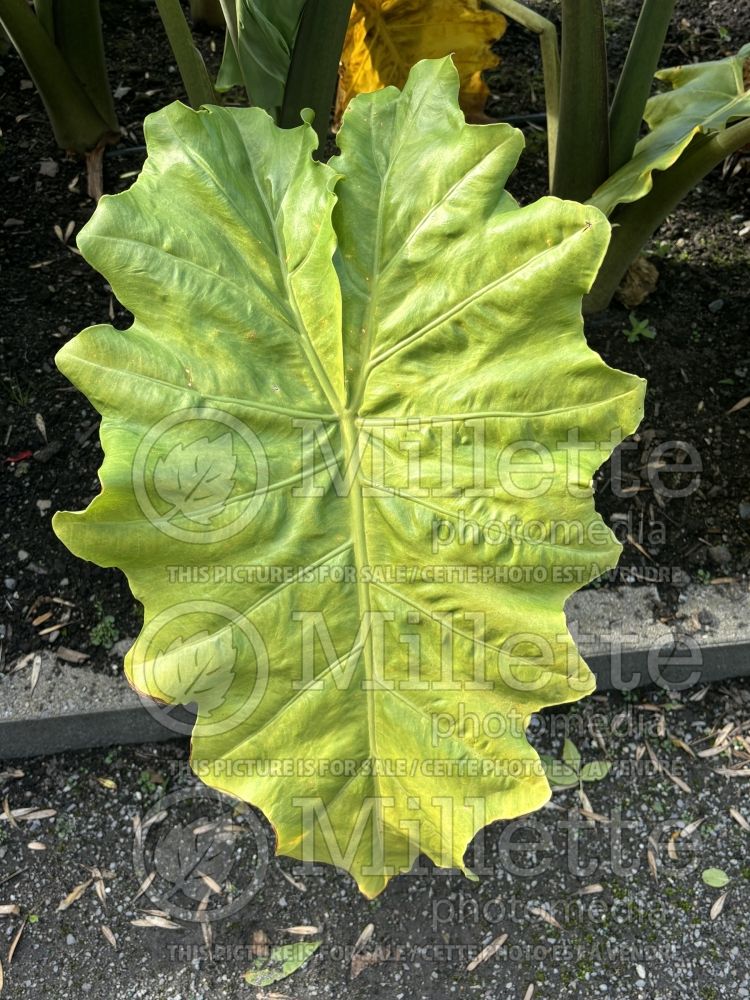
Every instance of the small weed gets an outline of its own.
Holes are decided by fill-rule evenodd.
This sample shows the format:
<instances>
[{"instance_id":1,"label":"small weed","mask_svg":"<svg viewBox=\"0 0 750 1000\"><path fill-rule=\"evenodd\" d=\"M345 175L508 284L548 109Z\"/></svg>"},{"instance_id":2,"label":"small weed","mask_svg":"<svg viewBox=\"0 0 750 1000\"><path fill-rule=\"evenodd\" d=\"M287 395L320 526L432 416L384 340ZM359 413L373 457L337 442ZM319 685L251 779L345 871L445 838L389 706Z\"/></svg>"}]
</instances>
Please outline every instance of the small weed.
<instances>
[{"instance_id":1,"label":"small weed","mask_svg":"<svg viewBox=\"0 0 750 1000\"><path fill-rule=\"evenodd\" d=\"M654 339L656 336L656 330L649 324L648 320L640 320L633 311L629 313L630 329L623 328L623 331L629 343L636 343L643 339Z\"/></svg>"},{"instance_id":2,"label":"small weed","mask_svg":"<svg viewBox=\"0 0 750 1000\"><path fill-rule=\"evenodd\" d=\"M552 786L567 787L577 785L581 788L584 783L601 781L609 774L611 763L602 760L590 762L582 765L580 752L572 740L565 738L561 761L545 754L540 754L540 758L548 780Z\"/></svg>"},{"instance_id":3,"label":"small weed","mask_svg":"<svg viewBox=\"0 0 750 1000\"><path fill-rule=\"evenodd\" d=\"M75 831L76 825L75 817L65 814L57 816L54 827L57 838L64 842L70 839Z\"/></svg>"},{"instance_id":4,"label":"small weed","mask_svg":"<svg viewBox=\"0 0 750 1000\"><path fill-rule=\"evenodd\" d=\"M661 259L667 258L672 249L672 244L667 241L660 241L651 248L651 255Z\"/></svg>"},{"instance_id":5,"label":"small weed","mask_svg":"<svg viewBox=\"0 0 750 1000\"><path fill-rule=\"evenodd\" d=\"M593 962L586 960L580 960L576 967L577 975L578 979L584 979L591 975L594 969Z\"/></svg>"},{"instance_id":6,"label":"small weed","mask_svg":"<svg viewBox=\"0 0 750 1000\"><path fill-rule=\"evenodd\" d=\"M144 770L140 772L138 780L139 785L142 791L149 794L153 794L156 791L157 787L156 783L152 779L152 772L148 770Z\"/></svg>"},{"instance_id":7,"label":"small weed","mask_svg":"<svg viewBox=\"0 0 750 1000\"><path fill-rule=\"evenodd\" d=\"M119 638L119 633L114 623L114 616L103 614L102 604L98 601L94 601L94 606L99 619L95 625L89 630L89 638L92 645L99 646L109 650Z\"/></svg>"},{"instance_id":8,"label":"small weed","mask_svg":"<svg viewBox=\"0 0 750 1000\"><path fill-rule=\"evenodd\" d=\"M22 384L16 375L11 375L3 380L3 390L11 402L20 407L24 408L28 406L33 398L33 390L29 383Z\"/></svg>"}]
</instances>

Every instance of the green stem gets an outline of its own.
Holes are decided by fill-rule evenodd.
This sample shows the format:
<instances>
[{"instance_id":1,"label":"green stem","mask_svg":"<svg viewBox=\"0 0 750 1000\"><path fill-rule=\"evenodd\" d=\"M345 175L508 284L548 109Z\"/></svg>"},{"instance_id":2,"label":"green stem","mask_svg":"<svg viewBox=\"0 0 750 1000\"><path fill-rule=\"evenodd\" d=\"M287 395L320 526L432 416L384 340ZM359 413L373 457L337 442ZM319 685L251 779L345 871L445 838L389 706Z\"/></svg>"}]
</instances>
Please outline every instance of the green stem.
<instances>
[{"instance_id":1,"label":"green stem","mask_svg":"<svg viewBox=\"0 0 750 1000\"><path fill-rule=\"evenodd\" d=\"M651 191L638 201L621 206L612 214L613 233L609 248L592 290L584 301L584 311L588 313L600 311L608 306L625 273L644 245L667 216L699 181L730 154L750 142L750 117L724 130L710 135L696 136L674 165L664 171L655 173Z\"/></svg>"},{"instance_id":2,"label":"green stem","mask_svg":"<svg viewBox=\"0 0 750 1000\"><path fill-rule=\"evenodd\" d=\"M337 84L339 65L353 0L307 0L303 10L292 54L279 121L281 127L289 128L299 125L303 108L312 108L315 116L313 124L319 140L319 150L323 149L328 136L331 112Z\"/></svg>"},{"instance_id":3,"label":"green stem","mask_svg":"<svg viewBox=\"0 0 750 1000\"><path fill-rule=\"evenodd\" d=\"M220 0L229 38L234 48L236 53L239 53L239 34L236 4L235 0Z\"/></svg>"},{"instance_id":4,"label":"green stem","mask_svg":"<svg viewBox=\"0 0 750 1000\"><path fill-rule=\"evenodd\" d=\"M485 0L486 5L504 14L527 29L539 35L544 84L546 110L549 176L550 189L553 182L558 135L558 124L560 100L560 63L557 31L554 24L515 0Z\"/></svg>"},{"instance_id":5,"label":"green stem","mask_svg":"<svg viewBox=\"0 0 750 1000\"><path fill-rule=\"evenodd\" d=\"M55 0L34 0L34 9L38 20L53 41L55 40L55 29L54 6Z\"/></svg>"},{"instance_id":6,"label":"green stem","mask_svg":"<svg viewBox=\"0 0 750 1000\"><path fill-rule=\"evenodd\" d=\"M609 139L606 46L602 5L601 0L562 0L562 40L559 132L552 193L558 197L585 201L609 175Z\"/></svg>"},{"instance_id":7,"label":"green stem","mask_svg":"<svg viewBox=\"0 0 750 1000\"><path fill-rule=\"evenodd\" d=\"M198 109L202 104L217 104L217 98L203 59L195 45L188 25L178 0L156 0L156 4L178 67L191 107Z\"/></svg>"},{"instance_id":8,"label":"green stem","mask_svg":"<svg viewBox=\"0 0 750 1000\"><path fill-rule=\"evenodd\" d=\"M112 123L103 118L89 99L63 56L24 0L0 0L0 21L27 68L43 102L58 145L63 149L83 154L92 150L102 143L114 138Z\"/></svg>"},{"instance_id":9,"label":"green stem","mask_svg":"<svg viewBox=\"0 0 750 1000\"><path fill-rule=\"evenodd\" d=\"M610 175L630 160L639 135L645 105L648 98L674 8L674 0L644 0L638 20L617 86L610 113L609 123L610 135Z\"/></svg>"},{"instance_id":10,"label":"green stem","mask_svg":"<svg viewBox=\"0 0 750 1000\"><path fill-rule=\"evenodd\" d=\"M53 0L54 22L54 41L79 82L83 90L104 121L108 123L114 134L120 132L112 94L108 79L101 22L99 0Z\"/></svg>"}]
</instances>

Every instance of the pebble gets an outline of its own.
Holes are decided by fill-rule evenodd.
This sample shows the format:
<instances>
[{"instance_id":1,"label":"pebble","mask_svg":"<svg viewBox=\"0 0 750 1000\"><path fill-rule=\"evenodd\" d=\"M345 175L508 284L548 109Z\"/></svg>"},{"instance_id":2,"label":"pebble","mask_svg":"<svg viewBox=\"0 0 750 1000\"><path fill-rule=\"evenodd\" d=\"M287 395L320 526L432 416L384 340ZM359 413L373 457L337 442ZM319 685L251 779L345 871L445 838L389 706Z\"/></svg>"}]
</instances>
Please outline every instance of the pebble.
<instances>
[{"instance_id":1,"label":"pebble","mask_svg":"<svg viewBox=\"0 0 750 1000\"><path fill-rule=\"evenodd\" d=\"M719 566L725 565L731 562L731 554L726 545L717 545L708 547L708 555L712 562Z\"/></svg>"},{"instance_id":2,"label":"pebble","mask_svg":"<svg viewBox=\"0 0 750 1000\"><path fill-rule=\"evenodd\" d=\"M119 659L123 659L135 642L134 638L126 637L114 643L110 649L110 654Z\"/></svg>"},{"instance_id":3,"label":"pebble","mask_svg":"<svg viewBox=\"0 0 750 1000\"><path fill-rule=\"evenodd\" d=\"M15 589L17 582L15 578L10 577L6 577L4 580L5 587L11 591Z\"/></svg>"},{"instance_id":4,"label":"pebble","mask_svg":"<svg viewBox=\"0 0 750 1000\"><path fill-rule=\"evenodd\" d=\"M76 944L76 939L73 935L69 933L66 937L66 943L68 946L72 946Z\"/></svg>"},{"instance_id":5,"label":"pebble","mask_svg":"<svg viewBox=\"0 0 750 1000\"><path fill-rule=\"evenodd\" d=\"M712 612L707 609L701 609L698 613L698 620L702 627L707 628L718 628L719 624L720 624L718 618Z\"/></svg>"},{"instance_id":6,"label":"pebble","mask_svg":"<svg viewBox=\"0 0 750 1000\"><path fill-rule=\"evenodd\" d=\"M713 313L717 313L721 310L724 305L724 299L718 298L709 303L708 307L709 311Z\"/></svg>"},{"instance_id":7,"label":"pebble","mask_svg":"<svg viewBox=\"0 0 750 1000\"><path fill-rule=\"evenodd\" d=\"M19 562L25 562L29 557L29 553L21 548L17 553L17 557Z\"/></svg>"},{"instance_id":8,"label":"pebble","mask_svg":"<svg viewBox=\"0 0 750 1000\"><path fill-rule=\"evenodd\" d=\"M51 177L56 177L59 171L59 164L54 160L50 158L45 158L41 160L39 168L39 173L44 176Z\"/></svg>"},{"instance_id":9,"label":"pebble","mask_svg":"<svg viewBox=\"0 0 750 1000\"><path fill-rule=\"evenodd\" d=\"M62 449L62 443L59 441L53 441L34 452L33 456L36 461L44 465Z\"/></svg>"}]
</instances>

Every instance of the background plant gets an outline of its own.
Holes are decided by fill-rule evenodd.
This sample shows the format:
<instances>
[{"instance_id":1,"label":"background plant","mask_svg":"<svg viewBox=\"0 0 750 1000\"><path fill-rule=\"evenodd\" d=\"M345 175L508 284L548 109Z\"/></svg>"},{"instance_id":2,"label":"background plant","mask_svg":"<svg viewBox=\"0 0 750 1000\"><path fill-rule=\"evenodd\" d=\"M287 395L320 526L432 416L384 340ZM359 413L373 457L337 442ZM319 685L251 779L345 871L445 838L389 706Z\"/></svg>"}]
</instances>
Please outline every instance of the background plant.
<instances>
[{"instance_id":1,"label":"background plant","mask_svg":"<svg viewBox=\"0 0 750 1000\"><path fill-rule=\"evenodd\" d=\"M626 59L610 104L604 14L601 0L562 0L562 46L552 23L515 0L488 0L487 6L518 21L539 35L544 74L550 190L555 196L594 203L612 218L615 229L605 260L583 308L590 313L606 307L641 248L676 205L714 166L750 141L750 97L747 92L749 44L729 59L655 72L675 5L672 0L643 0ZM241 83L253 104L266 108L280 126L294 127L304 107L313 107L320 148L325 142L336 73L351 3L343 0L288 0L278 5L266 0L221 0L228 26L225 54L216 87L222 91ZM423 55L433 55L437 25L409 20L410 4L403 3L404 31L392 30L401 9L396 2L386 7L380 0L364 0L353 9L344 50L337 111L339 116L351 94L402 80L393 78ZM476 118L479 92L475 85L483 64L476 44L463 70L467 81L473 80L464 102ZM466 31L486 46L487 14L467 7L462 9ZM673 89L649 97L655 76ZM459 24L452 31L452 48L462 48ZM178 0L158 0L161 9L170 5L181 17ZM205 92L192 102L195 107L207 100ZM642 119L650 131L639 139ZM470 73L471 57L477 72Z\"/></svg>"},{"instance_id":2,"label":"background plant","mask_svg":"<svg viewBox=\"0 0 750 1000\"><path fill-rule=\"evenodd\" d=\"M97 199L102 192L102 157L105 146L118 141L120 132L107 75L98 0L35 0L33 11L25 0L0 0L0 22L25 64L43 102L57 142L61 149L82 155L86 158L89 194Z\"/></svg>"},{"instance_id":3,"label":"background plant","mask_svg":"<svg viewBox=\"0 0 750 1000\"><path fill-rule=\"evenodd\" d=\"M469 121L487 121L484 110L489 91L483 75L486 70L497 67L500 61L490 46L504 34L507 22L503 16L482 6L477 0L355 0L341 58L340 76L336 101L336 118L338 122L350 99L358 93L366 93L390 85L403 87L412 66L421 59L452 55L460 77L459 102Z\"/></svg>"},{"instance_id":4,"label":"background plant","mask_svg":"<svg viewBox=\"0 0 750 1000\"><path fill-rule=\"evenodd\" d=\"M212 82L197 50L178 0L156 0L191 104L194 108L221 101L220 95L235 87L244 88L248 102L267 111L279 126L297 127L304 109L312 109L314 127L322 149L328 136L331 112L337 83L339 62L351 8L351 0L221 0L226 26L224 56L216 81Z\"/></svg>"},{"instance_id":5,"label":"background plant","mask_svg":"<svg viewBox=\"0 0 750 1000\"><path fill-rule=\"evenodd\" d=\"M604 16L602 0L561 0L562 45L559 57L555 25L513 0L487 0L489 5L540 34L547 106L548 150L551 192L557 196L591 202L607 213L615 227L607 256L585 305L589 312L605 308L640 249L684 196L717 164L750 141L750 96L747 92L749 44L731 58L655 72L675 5L673 0L644 0L623 67L610 105ZM673 89L650 97L654 75ZM639 139L642 119L650 131Z\"/></svg>"}]
</instances>

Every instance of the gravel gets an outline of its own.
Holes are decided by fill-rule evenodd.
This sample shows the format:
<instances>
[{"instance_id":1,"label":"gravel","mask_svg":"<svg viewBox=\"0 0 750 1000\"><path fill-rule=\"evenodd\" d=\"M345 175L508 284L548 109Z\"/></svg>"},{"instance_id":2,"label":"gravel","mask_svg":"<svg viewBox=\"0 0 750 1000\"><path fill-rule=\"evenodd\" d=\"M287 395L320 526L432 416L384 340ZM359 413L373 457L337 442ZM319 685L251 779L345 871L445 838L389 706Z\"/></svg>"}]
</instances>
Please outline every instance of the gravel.
<instances>
[{"instance_id":1,"label":"gravel","mask_svg":"<svg viewBox=\"0 0 750 1000\"><path fill-rule=\"evenodd\" d=\"M728 1000L749 995L750 834L735 817L750 820L748 778L727 773L746 770L750 754L742 740L750 728L750 682L740 681L679 692L647 690L629 696L597 695L565 711L532 718L532 739L540 751L559 756L564 735L573 739L586 761L606 758L613 766L606 779L584 786L595 821L585 817L577 790L559 790L544 810L511 823L496 823L477 836L466 857L479 882L422 863L418 871L396 878L374 902L363 899L346 872L273 858L273 833L260 815L214 797L191 775L184 742L91 751L5 764L0 790L11 808L56 809L54 817L0 824L0 903L18 903L21 915L0 917L0 950L8 995L26 1000L67 998L165 1000L255 996L242 977L256 958L258 935L273 946L299 940L287 928L304 925L318 928L319 950L292 976L269 989L287 997L492 998L544 998L610 997L614 1000ZM224 890L209 903L210 955L195 910L206 886L191 884L185 834L197 818L229 809L244 837L224 868L220 851L200 862ZM730 878L726 890L710 889L700 877L706 867L722 868ZM505 933L508 940L470 973L466 967L479 951ZM374 926L353 979L352 947L369 923ZM150 911L163 914L176 927L136 926ZM72 888L93 880L66 909L57 909ZM158 871L147 891L134 900L149 870ZM690 756L712 747L719 735L721 751L711 757ZM7 950L25 918L12 963ZM725 905L714 920L709 913L725 890ZM133 834L136 815L142 823L140 848ZM30 841L43 842L47 850L29 850Z\"/></svg>"}]
</instances>

